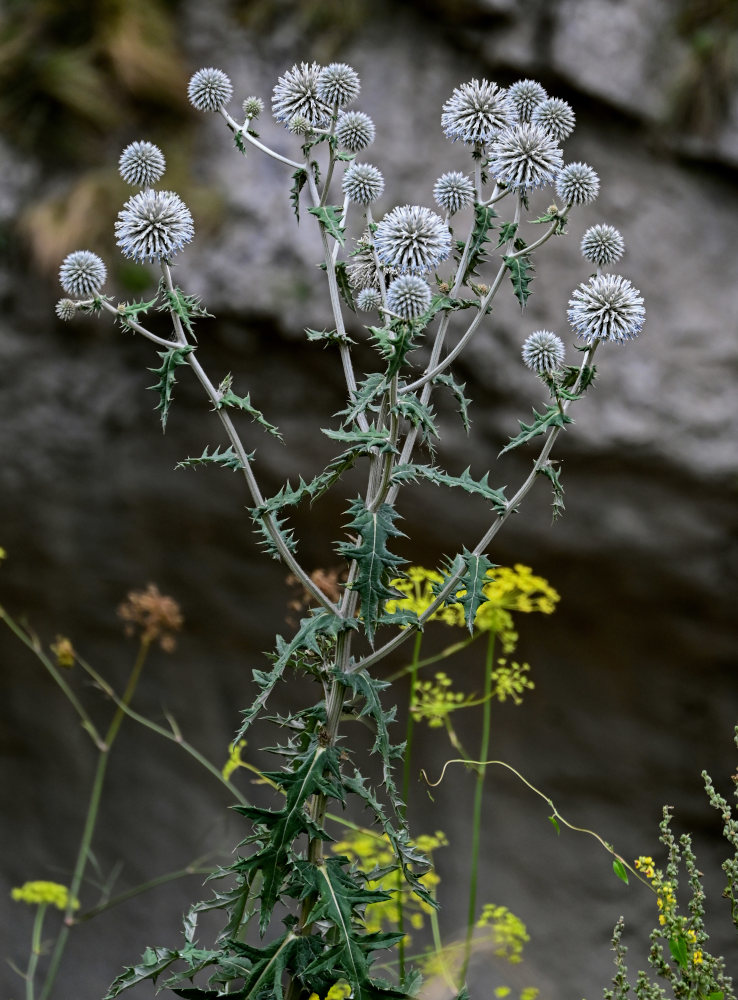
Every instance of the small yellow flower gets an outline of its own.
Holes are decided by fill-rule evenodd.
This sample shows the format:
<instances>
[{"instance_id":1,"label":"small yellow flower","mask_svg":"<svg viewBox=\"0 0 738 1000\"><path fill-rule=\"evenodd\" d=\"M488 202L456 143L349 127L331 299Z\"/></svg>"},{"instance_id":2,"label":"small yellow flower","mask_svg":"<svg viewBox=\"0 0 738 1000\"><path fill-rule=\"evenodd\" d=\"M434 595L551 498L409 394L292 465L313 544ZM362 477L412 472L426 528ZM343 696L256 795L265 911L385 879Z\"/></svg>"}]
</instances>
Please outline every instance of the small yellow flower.
<instances>
[{"instance_id":1,"label":"small yellow flower","mask_svg":"<svg viewBox=\"0 0 738 1000\"><path fill-rule=\"evenodd\" d=\"M695 950L692 957L693 964L703 964L703 954L701 950Z\"/></svg>"},{"instance_id":2,"label":"small yellow flower","mask_svg":"<svg viewBox=\"0 0 738 1000\"><path fill-rule=\"evenodd\" d=\"M335 983L328 991L325 996L324 1000L347 1000L351 995L352 989L348 982L342 980ZM320 1000L319 994L312 992L308 1000Z\"/></svg>"},{"instance_id":3,"label":"small yellow flower","mask_svg":"<svg viewBox=\"0 0 738 1000\"><path fill-rule=\"evenodd\" d=\"M11 890L12 900L25 902L31 905L52 905L63 911L67 909L69 898L68 888L58 883L47 881L32 881ZM78 909L80 904L78 900L74 900L73 908Z\"/></svg>"},{"instance_id":4,"label":"small yellow flower","mask_svg":"<svg viewBox=\"0 0 738 1000\"><path fill-rule=\"evenodd\" d=\"M7 553L5 549L1 547L0 548L0 562L7 558Z\"/></svg>"},{"instance_id":5,"label":"small yellow flower","mask_svg":"<svg viewBox=\"0 0 738 1000\"><path fill-rule=\"evenodd\" d=\"M56 641L50 648L52 652L56 657L58 666L63 668L70 669L74 666L75 660L75 652L71 640L62 636L57 636Z\"/></svg>"}]
</instances>

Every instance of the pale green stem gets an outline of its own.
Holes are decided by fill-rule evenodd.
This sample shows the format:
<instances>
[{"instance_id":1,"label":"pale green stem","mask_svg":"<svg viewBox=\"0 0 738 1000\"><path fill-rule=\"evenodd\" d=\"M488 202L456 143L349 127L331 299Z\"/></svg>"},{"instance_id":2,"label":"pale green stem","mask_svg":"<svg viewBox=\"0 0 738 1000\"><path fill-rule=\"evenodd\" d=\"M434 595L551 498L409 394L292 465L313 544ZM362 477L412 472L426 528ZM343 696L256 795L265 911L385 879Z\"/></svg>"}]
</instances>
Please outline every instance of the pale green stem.
<instances>
[{"instance_id":1,"label":"pale green stem","mask_svg":"<svg viewBox=\"0 0 738 1000\"><path fill-rule=\"evenodd\" d=\"M132 888L76 916L74 923L78 924L91 920L96 916L154 888L187 876L198 874L210 874L215 870L211 867L200 867L194 864L177 871L164 874Z\"/></svg>"},{"instance_id":2,"label":"pale green stem","mask_svg":"<svg viewBox=\"0 0 738 1000\"><path fill-rule=\"evenodd\" d=\"M271 149L262 143L255 137L249 134L248 130L251 120L250 119L242 125L238 123L226 112L224 108L220 108L220 112L230 129L236 134L240 134L244 141L248 142L268 155L281 162L296 169L303 169L303 165L284 156Z\"/></svg>"},{"instance_id":3,"label":"pale green stem","mask_svg":"<svg viewBox=\"0 0 738 1000\"><path fill-rule=\"evenodd\" d=\"M467 923L464 953L464 957L459 979L459 989L465 983L472 947L472 943L475 924L478 884L478 870L485 772L487 766L483 763L487 758L489 751L491 724L491 678L494 662L494 652L495 634L491 629L488 634L488 642L485 660L484 692L483 696L484 702L479 758L482 762L477 767L472 823L471 868L470 875Z\"/></svg>"},{"instance_id":4,"label":"pale green stem","mask_svg":"<svg viewBox=\"0 0 738 1000\"><path fill-rule=\"evenodd\" d=\"M439 653L421 660L416 663L412 662L406 665L394 673L387 676L386 679L389 683L393 683L402 677L413 672L434 664L466 648L472 643L476 641L482 633L478 631L473 633L470 637L466 639L447 647Z\"/></svg>"},{"instance_id":5,"label":"pale green stem","mask_svg":"<svg viewBox=\"0 0 738 1000\"><path fill-rule=\"evenodd\" d=\"M74 911L90 854L91 843L95 828L110 751L114 743L125 714L122 707L118 705L107 730L97 763L81 841L69 890L68 902L62 927L56 940L43 988L40 995L40 1000L47 1000L53 987L71 928L74 924ZM149 646L149 641L141 640L139 651L121 701L127 705L133 696L145 661Z\"/></svg>"},{"instance_id":6,"label":"pale green stem","mask_svg":"<svg viewBox=\"0 0 738 1000\"><path fill-rule=\"evenodd\" d=\"M25 974L25 994L26 1000L35 1000L35 977L39 959L42 953L42 937L43 925L47 904L43 903L38 905L33 924L31 948L27 970Z\"/></svg>"}]
</instances>

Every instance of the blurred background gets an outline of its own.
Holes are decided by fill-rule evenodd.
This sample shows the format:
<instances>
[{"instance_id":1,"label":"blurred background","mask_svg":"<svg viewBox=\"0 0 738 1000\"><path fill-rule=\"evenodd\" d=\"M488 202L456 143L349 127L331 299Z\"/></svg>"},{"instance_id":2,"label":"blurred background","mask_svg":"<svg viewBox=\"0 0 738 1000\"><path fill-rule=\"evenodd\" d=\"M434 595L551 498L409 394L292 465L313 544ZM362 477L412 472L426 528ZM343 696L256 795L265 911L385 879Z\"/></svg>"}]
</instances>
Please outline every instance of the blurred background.
<instances>
[{"instance_id":1,"label":"blurred background","mask_svg":"<svg viewBox=\"0 0 738 1000\"><path fill-rule=\"evenodd\" d=\"M176 280L218 317L199 323L201 360L214 381L233 371L236 386L283 429L287 449L245 425L264 492L274 493L286 476L314 475L331 453L318 429L344 404L338 357L304 340L303 329L332 327L314 230L291 215L289 171L252 151L244 161L218 116L196 114L186 102L187 79L200 66L220 66L235 82L234 108L253 93L268 107L257 127L267 142L293 157L298 145L267 113L275 79L298 61L348 61L362 77L358 108L373 116L379 136L365 157L382 169L388 186L375 215L409 201L432 205L432 183L446 169L467 169L466 153L440 133L440 108L455 86L476 76L507 84L529 75L572 104L579 120L564 157L592 164L602 179L600 198L570 218L569 238L543 248L526 313L507 295L454 371L474 403L472 434L466 438L450 405L439 404L445 430L442 461L515 490L534 455L523 448L496 464L497 452L542 400L541 386L519 361L521 341L536 328L554 329L570 343L564 312L571 290L588 275L577 245L587 226L606 221L622 230L628 251L620 267L647 299L647 324L638 342L601 349L598 385L574 411L576 423L559 442L567 515L551 526L550 497L543 481L494 544L494 562L529 564L561 592L557 614L520 621L520 657L531 661L536 688L520 707L498 706L493 717L493 754L521 769L575 825L595 828L626 857L659 853L657 828L663 804L675 805L675 830L691 830L709 894L708 927L737 977L738 950L722 890L720 820L707 805L699 772L706 767L726 797L736 768L737 407L736 240L738 151L738 6L734 0L303 0L34 0L7 0L0 9L0 298L0 543L9 556L0 569L0 603L49 643L62 633L120 689L136 651L115 614L127 592L153 582L180 602L187 622L175 654L153 653L138 694L138 709L158 719L171 712L190 742L221 763L275 632L288 635L286 574L256 551L240 479L218 470L174 471L176 462L222 440L197 386L181 376L165 437L161 433L148 369L160 364L151 345L97 317L63 324L54 316L59 262L73 249L91 248L108 263L110 292L127 299L151 297L153 270L125 263L114 248L113 221L128 191L115 170L121 148L136 138L157 142L168 160L164 184L184 197L195 218L197 239L177 261ZM548 998L598 997L614 972L609 942L615 919L624 913L631 970L643 967L655 911L650 893L613 877L609 856L589 838L551 830L546 807L503 771L487 778L481 900L506 905L526 923L531 937L522 966L498 968L488 954L477 959L479 988L536 986ZM68 882L94 764L94 753L65 700L34 658L3 628L0 632L4 693L0 710L2 857L0 900L3 957L25 964L32 914L9 899L9 888L34 878ZM116 893L203 856L222 861L247 830L227 813L228 794L172 746L126 722L112 759L94 854L101 882L116 870ZM209 892L197 875L146 894L75 929L56 994L94 999L149 944L174 946L188 902ZM472 776L458 772L429 797L418 781L411 794L417 833L444 829L451 845L438 852L444 932L452 938L464 924ZM411 490L402 508L410 536L402 555L425 566L477 539L486 526L486 507L430 489ZM336 565L331 542L353 486L350 482L294 521L307 568ZM419 758L434 775L451 752L439 731L420 730ZM481 654L473 650L447 669L466 692L481 688ZM274 705L298 709L314 691L283 684ZM104 719L110 707L78 677L70 677L96 717ZM8 1000L22 996L23 982L3 960L0 992ZM255 749L274 738L264 729L250 737L251 760L272 767ZM428 646L452 641L439 625Z\"/></svg>"}]
</instances>

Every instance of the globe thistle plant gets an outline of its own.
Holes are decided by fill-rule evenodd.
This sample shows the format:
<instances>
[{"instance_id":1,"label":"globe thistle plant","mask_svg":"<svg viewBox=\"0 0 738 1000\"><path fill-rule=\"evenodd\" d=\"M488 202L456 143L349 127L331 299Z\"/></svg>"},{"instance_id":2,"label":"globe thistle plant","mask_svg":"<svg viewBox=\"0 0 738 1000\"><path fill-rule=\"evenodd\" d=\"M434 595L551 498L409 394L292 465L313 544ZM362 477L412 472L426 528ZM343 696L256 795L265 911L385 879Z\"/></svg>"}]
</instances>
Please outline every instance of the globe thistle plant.
<instances>
[{"instance_id":1,"label":"globe thistle plant","mask_svg":"<svg viewBox=\"0 0 738 1000\"><path fill-rule=\"evenodd\" d=\"M151 142L137 141L130 144L122 151L119 161L119 174L125 182L136 187L151 187L159 181L164 173L166 164L165 159L160 149Z\"/></svg>"},{"instance_id":2,"label":"globe thistle plant","mask_svg":"<svg viewBox=\"0 0 738 1000\"><path fill-rule=\"evenodd\" d=\"M433 189L434 198L440 207L450 214L454 214L464 207L472 203L475 193L474 184L468 176L458 171L452 171L443 174L436 182Z\"/></svg>"},{"instance_id":3,"label":"globe thistle plant","mask_svg":"<svg viewBox=\"0 0 738 1000\"><path fill-rule=\"evenodd\" d=\"M431 301L431 288L423 278L413 274L405 274L395 279L389 286L387 293L387 308L404 320L411 320L416 319L429 309Z\"/></svg>"},{"instance_id":4,"label":"globe thistle plant","mask_svg":"<svg viewBox=\"0 0 738 1000\"><path fill-rule=\"evenodd\" d=\"M625 249L625 244L622 236L616 228L607 224L598 224L587 229L582 238L580 246L582 255L589 261L599 267L607 266L617 261L623 256Z\"/></svg>"},{"instance_id":5,"label":"globe thistle plant","mask_svg":"<svg viewBox=\"0 0 738 1000\"><path fill-rule=\"evenodd\" d=\"M273 90L272 101L272 113L277 121L287 124L297 115L303 116L312 125L321 127L327 124L331 115L331 107L319 97L318 84L321 71L319 64L314 62L310 64L302 62L299 66L295 65L279 79Z\"/></svg>"},{"instance_id":6,"label":"globe thistle plant","mask_svg":"<svg viewBox=\"0 0 738 1000\"><path fill-rule=\"evenodd\" d=\"M556 190L559 198L567 204L576 205L583 205L592 202L598 196L600 183L598 175L592 167L582 162L574 162L564 167L559 174L556 181Z\"/></svg>"},{"instance_id":7,"label":"globe thistle plant","mask_svg":"<svg viewBox=\"0 0 738 1000\"><path fill-rule=\"evenodd\" d=\"M107 274L105 264L99 256L92 252L84 250L80 250L69 254L64 260L60 268L59 277L61 285L64 291L78 298L87 298L97 295L105 282Z\"/></svg>"},{"instance_id":8,"label":"globe thistle plant","mask_svg":"<svg viewBox=\"0 0 738 1000\"><path fill-rule=\"evenodd\" d=\"M498 182L514 190L523 192L553 183L563 163L562 153L555 138L541 126L525 123L505 130L499 134L489 151L489 169Z\"/></svg>"},{"instance_id":9,"label":"globe thistle plant","mask_svg":"<svg viewBox=\"0 0 738 1000\"><path fill-rule=\"evenodd\" d=\"M360 82L358 74L348 64L336 62L329 65L321 70L318 77L317 90L319 98L328 105L340 108L344 108L355 100L360 91Z\"/></svg>"},{"instance_id":10,"label":"globe thistle plant","mask_svg":"<svg viewBox=\"0 0 738 1000\"><path fill-rule=\"evenodd\" d=\"M69 322L76 316L77 308L76 302L67 298L62 298L56 303L55 312L58 318L65 322Z\"/></svg>"},{"instance_id":11,"label":"globe thistle plant","mask_svg":"<svg viewBox=\"0 0 738 1000\"><path fill-rule=\"evenodd\" d=\"M361 289L356 298L356 304L359 310L365 312L369 312L377 309L381 304L381 297L379 292L376 288L369 287Z\"/></svg>"},{"instance_id":12,"label":"globe thistle plant","mask_svg":"<svg viewBox=\"0 0 738 1000\"><path fill-rule=\"evenodd\" d=\"M116 241L124 256L138 261L169 260L193 239L194 233L193 220L188 208L175 192L146 190L128 199L119 215L115 227Z\"/></svg>"},{"instance_id":13,"label":"globe thistle plant","mask_svg":"<svg viewBox=\"0 0 738 1000\"><path fill-rule=\"evenodd\" d=\"M374 123L368 115L362 112L352 111L339 113L335 134L339 146L351 153L360 152L374 141L376 131Z\"/></svg>"},{"instance_id":14,"label":"globe thistle plant","mask_svg":"<svg viewBox=\"0 0 738 1000\"><path fill-rule=\"evenodd\" d=\"M423 274L432 270L450 255L452 240L448 227L439 216L425 207L405 205L396 208L386 215L377 226L374 236L374 240L377 256L381 264L399 273Z\"/></svg>"},{"instance_id":15,"label":"globe thistle plant","mask_svg":"<svg viewBox=\"0 0 738 1000\"><path fill-rule=\"evenodd\" d=\"M547 93L541 84L531 79L518 80L507 89L508 100L514 111L519 123L531 122L533 111L547 99Z\"/></svg>"},{"instance_id":16,"label":"globe thistle plant","mask_svg":"<svg viewBox=\"0 0 738 1000\"><path fill-rule=\"evenodd\" d=\"M644 299L628 279L618 275L604 274L590 278L587 283L583 283L572 293L567 314L569 322L578 335L589 345L600 339L620 343L634 338L641 332L645 319Z\"/></svg>"},{"instance_id":17,"label":"globe thistle plant","mask_svg":"<svg viewBox=\"0 0 738 1000\"><path fill-rule=\"evenodd\" d=\"M514 112L509 104L506 91L489 81L473 79L454 90L451 96L443 106L441 121L442 128L446 136L455 141L459 139L467 143L476 143L487 144L502 130L514 123Z\"/></svg>"},{"instance_id":18,"label":"globe thistle plant","mask_svg":"<svg viewBox=\"0 0 738 1000\"><path fill-rule=\"evenodd\" d=\"M379 169L369 163L353 163L346 169L342 183L343 191L350 202L367 205L377 200L381 195L384 189L384 178Z\"/></svg>"},{"instance_id":19,"label":"globe thistle plant","mask_svg":"<svg viewBox=\"0 0 738 1000\"><path fill-rule=\"evenodd\" d=\"M224 71L211 67L198 70L190 79L188 87L188 95L190 102L197 110L205 112L217 112L229 102L233 93L233 87L230 79Z\"/></svg>"},{"instance_id":20,"label":"globe thistle plant","mask_svg":"<svg viewBox=\"0 0 738 1000\"><path fill-rule=\"evenodd\" d=\"M563 341L553 332L546 330L533 332L525 341L522 348L522 358L526 367L538 374L550 375L561 366L565 356L565 347Z\"/></svg>"},{"instance_id":21,"label":"globe thistle plant","mask_svg":"<svg viewBox=\"0 0 738 1000\"><path fill-rule=\"evenodd\" d=\"M548 98L535 107L531 115L531 123L546 129L559 142L568 137L574 129L576 120L575 115L571 107L566 101L556 98Z\"/></svg>"}]
</instances>

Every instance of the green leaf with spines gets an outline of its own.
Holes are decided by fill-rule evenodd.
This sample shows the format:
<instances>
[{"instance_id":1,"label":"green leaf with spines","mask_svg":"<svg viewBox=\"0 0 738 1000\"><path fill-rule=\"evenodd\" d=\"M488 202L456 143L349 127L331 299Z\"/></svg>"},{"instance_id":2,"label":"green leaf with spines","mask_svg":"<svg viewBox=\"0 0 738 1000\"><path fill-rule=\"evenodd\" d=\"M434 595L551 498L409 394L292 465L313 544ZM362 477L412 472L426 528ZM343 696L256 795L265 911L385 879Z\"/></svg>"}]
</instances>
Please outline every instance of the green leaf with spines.
<instances>
[{"instance_id":1,"label":"green leaf with spines","mask_svg":"<svg viewBox=\"0 0 738 1000\"><path fill-rule=\"evenodd\" d=\"M158 292L155 297L148 301L144 301L128 303L119 303L117 307L118 320L125 329L133 329L130 323L134 322L139 323L139 316L144 315L157 303L159 297Z\"/></svg>"},{"instance_id":2,"label":"green leaf with spines","mask_svg":"<svg viewBox=\"0 0 738 1000\"><path fill-rule=\"evenodd\" d=\"M514 293L520 304L524 308L531 293L529 287L534 269L530 257L525 254L518 256L503 256L503 261L510 275ZM520 241L515 240L516 244Z\"/></svg>"},{"instance_id":3,"label":"green leaf with spines","mask_svg":"<svg viewBox=\"0 0 738 1000\"><path fill-rule=\"evenodd\" d=\"M518 435L510 439L509 443L499 452L498 457L531 440L537 436L555 427L562 428L567 424L573 423L572 419L562 412L557 405L550 405L540 414L533 408L534 423L527 425L520 420L521 431Z\"/></svg>"},{"instance_id":4,"label":"green leaf with spines","mask_svg":"<svg viewBox=\"0 0 738 1000\"><path fill-rule=\"evenodd\" d=\"M462 280L465 285L470 278L478 275L476 268L487 259L487 253L484 245L490 242L489 233L494 226L494 221L497 215L492 206L475 203L474 208L474 224L466 267Z\"/></svg>"},{"instance_id":5,"label":"green leaf with spines","mask_svg":"<svg viewBox=\"0 0 738 1000\"><path fill-rule=\"evenodd\" d=\"M352 394L349 405L344 409L339 411L336 415L344 417L344 424L355 421L360 414L378 413L381 403L381 399L387 387L387 381L383 373L376 372L370 374L360 383Z\"/></svg>"},{"instance_id":6,"label":"green leaf with spines","mask_svg":"<svg viewBox=\"0 0 738 1000\"><path fill-rule=\"evenodd\" d=\"M147 947L142 956L141 963L127 968L114 980L103 1000L114 1000L121 992L149 979L155 982L159 975L179 958L179 951L160 947L155 948Z\"/></svg>"},{"instance_id":7,"label":"green leaf with spines","mask_svg":"<svg viewBox=\"0 0 738 1000\"><path fill-rule=\"evenodd\" d=\"M443 568L444 580L433 585L433 590L436 595L444 588L447 579L463 570L459 576L459 582L452 595L446 598L446 603L450 605L458 603L463 607L465 622L470 633L473 633L475 617L479 608L487 599L483 590L484 586L494 578L487 573L497 567L483 554L475 554L464 548L461 554L457 555L454 560L447 560Z\"/></svg>"},{"instance_id":8,"label":"green leaf with spines","mask_svg":"<svg viewBox=\"0 0 738 1000\"><path fill-rule=\"evenodd\" d=\"M349 280L347 266L345 261L335 261L333 265L335 273L338 290L340 295L344 302L351 311L356 312L357 310L352 287ZM327 271L327 266L324 261L318 265L323 271Z\"/></svg>"},{"instance_id":9,"label":"green leaf with spines","mask_svg":"<svg viewBox=\"0 0 738 1000\"><path fill-rule=\"evenodd\" d=\"M389 327L368 327L372 340L382 358L388 363L385 377L389 380L395 376L404 365L408 353L416 347L415 338L420 329L420 321L412 323L394 320Z\"/></svg>"},{"instance_id":10,"label":"green leaf with spines","mask_svg":"<svg viewBox=\"0 0 738 1000\"><path fill-rule=\"evenodd\" d=\"M552 485L553 498L552 503L552 517L555 522L565 512L564 491L560 478L560 470L554 462L548 460L538 469L538 473L548 478Z\"/></svg>"},{"instance_id":11,"label":"green leaf with spines","mask_svg":"<svg viewBox=\"0 0 738 1000\"><path fill-rule=\"evenodd\" d=\"M206 446L202 455L198 457L190 457L177 463L176 468L196 467L200 465L213 464L236 471L243 469L245 467L231 445L225 451L221 452L218 445L213 453L208 453L208 447ZM249 461L253 461L256 452L251 452L246 456Z\"/></svg>"},{"instance_id":12,"label":"green leaf with spines","mask_svg":"<svg viewBox=\"0 0 738 1000\"><path fill-rule=\"evenodd\" d=\"M518 223L514 222L505 222L501 224L498 236L498 242L495 249L499 249L511 240L514 240L518 227Z\"/></svg>"},{"instance_id":13,"label":"green leaf with spines","mask_svg":"<svg viewBox=\"0 0 738 1000\"><path fill-rule=\"evenodd\" d=\"M178 286L170 290L162 278L159 288L159 294L163 296L165 301L157 307L159 312L169 312L178 317L188 333L194 337L193 320L199 318L213 318L213 314L209 313L202 305L199 297L185 294Z\"/></svg>"},{"instance_id":14,"label":"green leaf with spines","mask_svg":"<svg viewBox=\"0 0 738 1000\"><path fill-rule=\"evenodd\" d=\"M245 397L241 397L232 392L233 391L229 388L221 394L215 408L220 410L223 406L240 409L245 412L257 423L283 443L284 441L282 434L276 426L267 421L262 412L252 405L250 399L250 393L247 393Z\"/></svg>"},{"instance_id":15,"label":"green leaf with spines","mask_svg":"<svg viewBox=\"0 0 738 1000\"><path fill-rule=\"evenodd\" d=\"M250 997L269 996L282 1000L283 994L282 982L286 973L292 975L304 962L299 961L300 953L305 951L306 938L289 930L285 934L261 947L242 942L230 941L229 948L248 964L248 971L244 977L244 985L238 994L246 1000ZM309 953L311 959L316 954L314 946ZM219 982L229 982L230 974L228 979L220 979ZM241 978L242 974L238 973L232 978ZM226 968L226 972L238 972ZM229 999L233 994L229 991L227 995ZM219 996L225 995L220 991Z\"/></svg>"},{"instance_id":16,"label":"green leaf with spines","mask_svg":"<svg viewBox=\"0 0 738 1000\"><path fill-rule=\"evenodd\" d=\"M432 446L431 437L440 438L435 422L435 415L432 407L422 402L420 398L411 393L400 396L396 405L390 412L395 412L402 418L406 419L410 424L421 432L421 441L425 444Z\"/></svg>"},{"instance_id":17,"label":"green leaf with spines","mask_svg":"<svg viewBox=\"0 0 738 1000\"><path fill-rule=\"evenodd\" d=\"M331 439L343 443L347 443L366 452L377 449L380 454L397 452L397 448L391 440L389 429L378 429L370 426L366 431L359 429L352 430L321 428L321 432Z\"/></svg>"},{"instance_id":18,"label":"green leaf with spines","mask_svg":"<svg viewBox=\"0 0 738 1000\"><path fill-rule=\"evenodd\" d=\"M345 244L345 229L342 223L343 207L339 205L322 205L308 208L308 212L316 217L327 233L331 236L343 247Z\"/></svg>"},{"instance_id":19,"label":"green leaf with spines","mask_svg":"<svg viewBox=\"0 0 738 1000\"><path fill-rule=\"evenodd\" d=\"M300 207L299 202L300 198L300 194L304 186L307 182L307 170L304 168L298 168L292 175L293 184L290 190L290 200L298 225L300 218Z\"/></svg>"},{"instance_id":20,"label":"green leaf with spines","mask_svg":"<svg viewBox=\"0 0 738 1000\"><path fill-rule=\"evenodd\" d=\"M399 516L395 509L386 503L381 504L377 510L370 510L361 497L351 503L348 513L352 516L346 528L360 536L358 542L340 542L336 550L349 561L356 560L358 571L352 587L359 595L364 629L368 639L373 644L375 619L385 601L394 595L386 582L389 577L395 575L398 567L406 561L390 552L387 546L389 539L406 536L394 525Z\"/></svg>"},{"instance_id":21,"label":"green leaf with spines","mask_svg":"<svg viewBox=\"0 0 738 1000\"><path fill-rule=\"evenodd\" d=\"M559 385L564 389L571 389L579 380L578 391L581 396L589 387L595 383L597 372L596 366L585 366L581 369L576 366L565 366L560 377Z\"/></svg>"},{"instance_id":22,"label":"green leaf with spines","mask_svg":"<svg viewBox=\"0 0 738 1000\"><path fill-rule=\"evenodd\" d=\"M470 420L468 410L471 400L465 397L464 392L467 383L457 383L451 375L447 373L440 373L431 380L434 385L441 384L448 387L455 397L458 404L458 411L461 417L463 425L467 434L470 432Z\"/></svg>"},{"instance_id":23,"label":"green leaf with spines","mask_svg":"<svg viewBox=\"0 0 738 1000\"><path fill-rule=\"evenodd\" d=\"M195 349L190 345L179 345L162 352L156 352L162 360L162 365L158 368L152 368L146 369L159 376L159 382L149 388L158 392L160 397L159 402L155 408L160 412L162 429L165 433L169 411L173 397L173 389L176 382L175 371L177 367L188 364L185 357Z\"/></svg>"},{"instance_id":24,"label":"green leaf with spines","mask_svg":"<svg viewBox=\"0 0 738 1000\"><path fill-rule=\"evenodd\" d=\"M508 502L504 495L505 486L497 490L488 485L488 472L480 479L475 479L471 475L469 466L458 476L453 476L433 466L411 463L397 465L393 471L391 479L393 483L426 480L436 485L462 489L468 493L481 496L491 502L494 510L501 515L507 512Z\"/></svg>"},{"instance_id":25,"label":"green leaf with spines","mask_svg":"<svg viewBox=\"0 0 738 1000\"><path fill-rule=\"evenodd\" d=\"M264 516L258 508L250 510L255 526L254 531L261 536L257 543L262 551L277 561L281 561L283 557L274 539ZM288 550L294 554L297 550L297 543L294 538L292 529L285 530L286 519L280 518L275 514L271 514L271 521L272 530L277 533Z\"/></svg>"},{"instance_id":26,"label":"green leaf with spines","mask_svg":"<svg viewBox=\"0 0 738 1000\"><path fill-rule=\"evenodd\" d=\"M568 221L567 217L560 214L557 207L553 205L553 208L534 220L530 220L531 224L543 224L552 222L556 223L554 230L554 235L561 235L566 233L566 225Z\"/></svg>"},{"instance_id":27,"label":"green leaf with spines","mask_svg":"<svg viewBox=\"0 0 738 1000\"><path fill-rule=\"evenodd\" d=\"M313 342L323 342L325 346L330 343L334 343L343 344L348 346L355 343L349 335L345 333L339 334L335 329L330 331L325 330L319 331L309 328L305 329L308 341Z\"/></svg>"},{"instance_id":28,"label":"green leaf with spines","mask_svg":"<svg viewBox=\"0 0 738 1000\"><path fill-rule=\"evenodd\" d=\"M241 130L235 130L233 134L234 138L234 143L239 151L240 151L245 158L248 155L246 145L242 135Z\"/></svg>"}]
</instances>

